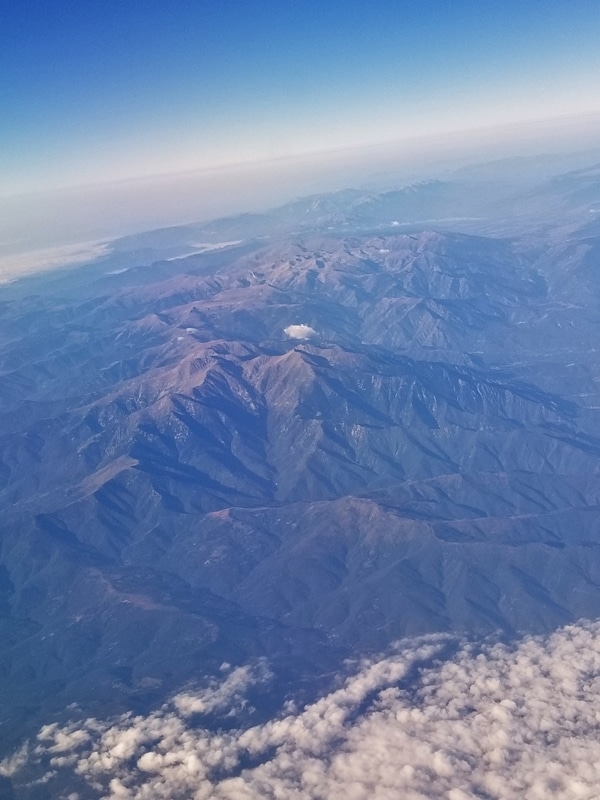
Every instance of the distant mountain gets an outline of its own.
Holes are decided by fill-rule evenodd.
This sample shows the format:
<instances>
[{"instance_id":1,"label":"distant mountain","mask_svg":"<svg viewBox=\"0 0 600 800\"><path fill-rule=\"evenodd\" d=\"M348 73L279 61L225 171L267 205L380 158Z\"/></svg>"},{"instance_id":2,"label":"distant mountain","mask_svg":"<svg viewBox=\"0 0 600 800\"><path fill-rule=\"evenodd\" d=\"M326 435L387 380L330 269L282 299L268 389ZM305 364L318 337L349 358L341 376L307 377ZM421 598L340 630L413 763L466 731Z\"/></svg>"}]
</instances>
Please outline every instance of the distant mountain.
<instances>
[{"instance_id":1,"label":"distant mountain","mask_svg":"<svg viewBox=\"0 0 600 800\"><path fill-rule=\"evenodd\" d=\"M0 559L1 703L5 749L75 702L84 714L150 708L187 682L218 669L265 655L280 677L282 692L295 683L311 687L349 656L379 651L399 636L433 632L542 632L580 617L600 617L600 456L598 240L590 230L600 195L600 177L595 167L553 179L501 203L488 185L485 206L459 182L431 182L380 193L349 191L301 200L269 213L157 231L116 241L110 256L78 271L9 287L0 308Z\"/></svg>"}]
</instances>

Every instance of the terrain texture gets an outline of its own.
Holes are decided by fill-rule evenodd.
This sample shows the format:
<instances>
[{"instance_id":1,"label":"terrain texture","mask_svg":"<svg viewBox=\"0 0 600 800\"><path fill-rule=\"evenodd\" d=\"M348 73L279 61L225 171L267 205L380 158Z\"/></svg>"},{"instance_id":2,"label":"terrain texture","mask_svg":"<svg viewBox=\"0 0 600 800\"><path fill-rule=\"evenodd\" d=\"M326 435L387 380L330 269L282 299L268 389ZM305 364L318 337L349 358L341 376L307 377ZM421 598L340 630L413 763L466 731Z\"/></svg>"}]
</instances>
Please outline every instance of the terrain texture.
<instances>
[{"instance_id":1,"label":"terrain texture","mask_svg":"<svg viewBox=\"0 0 600 800\"><path fill-rule=\"evenodd\" d=\"M266 657L284 694L292 684L310 694L348 657L377 652L403 636L442 632L476 635L547 632L582 617L600 618L600 170L592 167L516 188L509 182L498 190L475 175L375 193L351 191L298 201L274 212L149 233L113 242L111 255L76 271L28 279L3 287L0 306L0 690L1 745L7 749L76 703L83 713L107 714L149 708L183 686L230 664Z\"/></svg>"}]
</instances>

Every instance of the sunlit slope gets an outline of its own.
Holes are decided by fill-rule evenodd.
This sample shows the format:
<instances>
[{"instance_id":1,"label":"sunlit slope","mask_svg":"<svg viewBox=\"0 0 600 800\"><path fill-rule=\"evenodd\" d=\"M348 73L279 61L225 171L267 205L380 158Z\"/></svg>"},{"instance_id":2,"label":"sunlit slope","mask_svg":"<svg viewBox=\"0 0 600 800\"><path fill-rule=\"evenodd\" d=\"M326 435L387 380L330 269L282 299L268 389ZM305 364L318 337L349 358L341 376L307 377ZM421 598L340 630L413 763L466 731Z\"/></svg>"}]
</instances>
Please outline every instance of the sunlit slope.
<instances>
[{"instance_id":1,"label":"sunlit slope","mask_svg":"<svg viewBox=\"0 0 600 800\"><path fill-rule=\"evenodd\" d=\"M571 228L539 227L530 236L506 234L508 215L498 219L498 236L416 225L403 233L386 212L349 232L331 224L332 198L307 201L312 230L285 231L278 222L291 211L273 212L268 238L235 236L235 219L214 226L216 248L151 263L135 262L138 242L120 242L121 254L49 283L46 293L12 290L0 310L0 478L2 489L1 577L4 701L10 725L71 702L119 709L155 701L193 677L260 654L302 675L315 675L348 654L382 648L401 635L437 631L547 631L576 618L600 616L600 563L598 529L600 430L598 390L598 242L589 234L590 208L578 231L570 188ZM345 194L353 209L374 208L373 195ZM174 247L179 233L155 234L152 247ZM588 173L576 202L595 203Z\"/></svg>"}]
</instances>

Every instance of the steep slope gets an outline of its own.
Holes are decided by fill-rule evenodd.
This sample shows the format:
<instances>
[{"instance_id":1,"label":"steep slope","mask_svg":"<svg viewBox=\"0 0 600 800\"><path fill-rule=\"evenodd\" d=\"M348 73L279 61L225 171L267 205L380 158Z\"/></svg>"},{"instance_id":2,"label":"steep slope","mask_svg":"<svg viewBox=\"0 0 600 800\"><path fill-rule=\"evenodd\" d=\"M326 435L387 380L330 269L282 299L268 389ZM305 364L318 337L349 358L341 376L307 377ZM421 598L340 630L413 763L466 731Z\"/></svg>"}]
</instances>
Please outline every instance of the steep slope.
<instances>
[{"instance_id":1,"label":"steep slope","mask_svg":"<svg viewBox=\"0 0 600 800\"><path fill-rule=\"evenodd\" d=\"M273 215L271 236L113 273L96 265L69 283L57 279L43 295L11 290L1 308L0 347L0 629L4 742L71 704L110 711L149 707L187 681L231 663L264 656L280 670L282 688L303 677L310 683L349 655L375 651L401 635L437 631L544 631L575 618L600 615L598 358L597 242L586 235L508 238L429 231L328 232L333 214L370 228L388 225L392 207L415 213L452 200L444 185L431 184L409 192L313 199L305 233L281 238L282 224L301 212L291 207ZM178 248L178 231L158 234L148 246ZM138 240L120 243L122 251L135 252Z\"/></svg>"}]
</instances>

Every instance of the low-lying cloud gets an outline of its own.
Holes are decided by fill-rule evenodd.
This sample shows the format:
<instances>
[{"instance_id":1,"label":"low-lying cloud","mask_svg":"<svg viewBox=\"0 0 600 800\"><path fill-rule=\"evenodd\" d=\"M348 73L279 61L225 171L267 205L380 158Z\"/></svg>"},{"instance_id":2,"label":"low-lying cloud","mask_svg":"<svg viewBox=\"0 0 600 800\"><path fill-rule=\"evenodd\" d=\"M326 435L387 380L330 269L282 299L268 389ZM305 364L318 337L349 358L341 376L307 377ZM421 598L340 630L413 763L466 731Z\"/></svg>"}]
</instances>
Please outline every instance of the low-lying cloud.
<instances>
[{"instance_id":1,"label":"low-lying cloud","mask_svg":"<svg viewBox=\"0 0 600 800\"><path fill-rule=\"evenodd\" d=\"M474 800L478 798L501 800L590 800L598 797L600 777L600 623L583 623L563 628L549 637L527 637L515 645L462 646L451 659L441 660L448 639L440 637L417 641L380 660L366 663L338 689L299 711L289 703L277 718L243 730L214 732L198 726L198 714L239 702L244 687L269 680L264 667L229 671L221 684L193 694L180 695L149 716L126 715L107 721L92 719L64 726L50 725L40 730L36 741L3 763L3 771L18 780L33 769L46 770L43 780L81 781L86 790L68 790L63 796L78 800L91 796L135 800L188 799L251 800L282 797L291 800Z\"/></svg>"},{"instance_id":2,"label":"low-lying cloud","mask_svg":"<svg viewBox=\"0 0 600 800\"><path fill-rule=\"evenodd\" d=\"M289 338L303 340L311 338L317 335L317 331L307 324L295 324L287 326L284 330L284 332Z\"/></svg>"},{"instance_id":3,"label":"low-lying cloud","mask_svg":"<svg viewBox=\"0 0 600 800\"><path fill-rule=\"evenodd\" d=\"M77 245L71 245L35 250L22 254L3 255L0 248L0 285L34 273L70 267L74 268L110 253L109 245L102 242L88 242Z\"/></svg>"}]
</instances>

